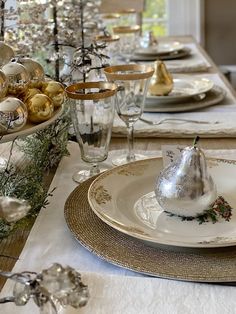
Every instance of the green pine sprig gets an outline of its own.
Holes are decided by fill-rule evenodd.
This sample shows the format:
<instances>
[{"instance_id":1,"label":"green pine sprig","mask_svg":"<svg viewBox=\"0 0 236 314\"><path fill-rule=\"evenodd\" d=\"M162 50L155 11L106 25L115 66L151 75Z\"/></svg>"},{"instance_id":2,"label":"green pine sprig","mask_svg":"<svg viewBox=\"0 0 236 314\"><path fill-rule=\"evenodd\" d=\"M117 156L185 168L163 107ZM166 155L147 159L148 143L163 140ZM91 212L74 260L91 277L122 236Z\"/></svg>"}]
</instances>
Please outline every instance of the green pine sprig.
<instances>
[{"instance_id":1,"label":"green pine sprig","mask_svg":"<svg viewBox=\"0 0 236 314\"><path fill-rule=\"evenodd\" d=\"M33 135L27 137L23 140L13 141L11 147L6 169L0 173L0 195L13 197L27 200L31 206L31 210L25 218L15 223L8 223L4 220L0 218L0 238L6 237L17 228L19 228L28 223L29 218L36 216L41 208L46 206L49 203L48 198L52 196L53 190L48 192L45 183L45 176L49 170L57 165L62 157L69 154L67 149L68 131L70 123L70 119L66 113L64 116L57 120L54 124L43 130L39 131ZM23 152L27 160L23 166L18 167L12 166L11 161L13 148L16 143L19 150Z\"/></svg>"}]
</instances>

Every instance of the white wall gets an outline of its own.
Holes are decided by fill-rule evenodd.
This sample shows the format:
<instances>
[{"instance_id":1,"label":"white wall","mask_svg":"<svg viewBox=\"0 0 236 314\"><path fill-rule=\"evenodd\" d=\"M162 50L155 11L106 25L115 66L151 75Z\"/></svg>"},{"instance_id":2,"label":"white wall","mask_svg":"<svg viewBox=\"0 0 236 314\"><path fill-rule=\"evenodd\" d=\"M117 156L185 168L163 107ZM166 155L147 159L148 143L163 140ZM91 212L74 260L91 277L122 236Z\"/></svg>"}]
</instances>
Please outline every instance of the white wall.
<instances>
[{"instance_id":1,"label":"white wall","mask_svg":"<svg viewBox=\"0 0 236 314\"><path fill-rule=\"evenodd\" d=\"M200 43L204 46L204 0L167 0L168 29L168 35L191 35Z\"/></svg>"}]
</instances>

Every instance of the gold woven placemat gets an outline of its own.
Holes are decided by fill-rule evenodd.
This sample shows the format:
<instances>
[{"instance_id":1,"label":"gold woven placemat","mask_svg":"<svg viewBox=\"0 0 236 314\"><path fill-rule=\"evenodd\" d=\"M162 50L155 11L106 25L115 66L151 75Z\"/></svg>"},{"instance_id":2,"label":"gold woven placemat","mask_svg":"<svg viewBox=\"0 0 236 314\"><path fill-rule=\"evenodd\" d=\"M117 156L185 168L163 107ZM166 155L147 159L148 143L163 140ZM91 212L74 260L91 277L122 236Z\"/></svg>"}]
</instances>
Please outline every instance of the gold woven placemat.
<instances>
[{"instance_id":1,"label":"gold woven placemat","mask_svg":"<svg viewBox=\"0 0 236 314\"><path fill-rule=\"evenodd\" d=\"M116 230L102 222L93 212L88 202L87 195L88 189L94 178L93 177L80 185L71 193L66 202L65 207L65 218L68 226L75 238L86 248L93 253L111 263L134 271L164 278L200 282L236 282L236 247L232 247L212 249L187 249L167 247L163 247L157 248L151 247L136 239L128 236Z\"/></svg>"}]
</instances>

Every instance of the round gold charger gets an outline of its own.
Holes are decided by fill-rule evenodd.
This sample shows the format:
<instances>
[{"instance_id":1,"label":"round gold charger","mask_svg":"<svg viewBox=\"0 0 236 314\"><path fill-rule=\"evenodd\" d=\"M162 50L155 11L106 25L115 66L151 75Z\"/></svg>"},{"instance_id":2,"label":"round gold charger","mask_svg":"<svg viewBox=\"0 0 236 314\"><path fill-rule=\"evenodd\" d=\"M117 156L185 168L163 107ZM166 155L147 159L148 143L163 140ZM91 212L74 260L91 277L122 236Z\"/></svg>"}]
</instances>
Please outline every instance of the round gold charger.
<instances>
[{"instance_id":1,"label":"round gold charger","mask_svg":"<svg viewBox=\"0 0 236 314\"><path fill-rule=\"evenodd\" d=\"M116 230L102 222L93 212L88 202L87 195L89 186L95 178L95 176L80 185L71 193L66 202L65 207L65 218L68 226L75 238L86 248L93 253L111 263L134 271L150 275L164 278L200 282L232 282L236 281L236 247L232 247L212 249L187 249L168 247L163 247L157 248L151 247L136 239L128 236Z\"/></svg>"}]
</instances>

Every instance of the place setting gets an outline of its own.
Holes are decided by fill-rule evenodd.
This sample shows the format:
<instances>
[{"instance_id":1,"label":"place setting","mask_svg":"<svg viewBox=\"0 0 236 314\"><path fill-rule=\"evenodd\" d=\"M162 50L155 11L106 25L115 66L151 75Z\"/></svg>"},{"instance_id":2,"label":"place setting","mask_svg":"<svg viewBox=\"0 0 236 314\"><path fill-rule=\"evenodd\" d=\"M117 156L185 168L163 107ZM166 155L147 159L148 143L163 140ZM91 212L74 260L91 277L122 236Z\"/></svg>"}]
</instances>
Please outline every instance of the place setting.
<instances>
[{"instance_id":1,"label":"place setting","mask_svg":"<svg viewBox=\"0 0 236 314\"><path fill-rule=\"evenodd\" d=\"M199 148L196 140L192 146L183 148L181 153L165 166L162 158L151 158L137 161L124 165L118 166L86 181L76 188L67 199L65 205L65 219L70 230L77 240L87 249L108 262L137 272L159 277L199 282L227 282L232 284L236 281L235 272L235 246L236 242L235 223L235 214L236 200L233 192L235 188L234 175L236 168L235 161L217 158L205 158L204 152ZM189 172L187 167L193 167L193 171Z\"/></svg>"},{"instance_id":2,"label":"place setting","mask_svg":"<svg viewBox=\"0 0 236 314\"><path fill-rule=\"evenodd\" d=\"M153 43L149 41L142 46L142 44L136 49L134 54L132 58L132 61L147 61L166 60L170 60L179 59L187 57L191 55L191 49L187 47L186 47L181 43L177 41L158 41L157 43Z\"/></svg>"},{"instance_id":3,"label":"place setting","mask_svg":"<svg viewBox=\"0 0 236 314\"><path fill-rule=\"evenodd\" d=\"M184 112L199 109L218 104L225 98L226 93L221 87L216 85L213 81L203 76L198 76L196 77L185 74L171 74L167 69L165 64L161 61L155 61L155 72L150 84L145 103L144 111L149 112Z\"/></svg>"}]
</instances>

